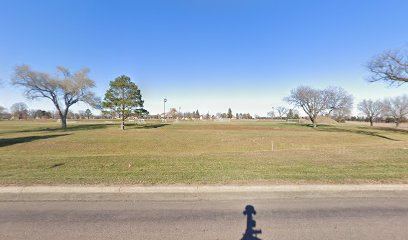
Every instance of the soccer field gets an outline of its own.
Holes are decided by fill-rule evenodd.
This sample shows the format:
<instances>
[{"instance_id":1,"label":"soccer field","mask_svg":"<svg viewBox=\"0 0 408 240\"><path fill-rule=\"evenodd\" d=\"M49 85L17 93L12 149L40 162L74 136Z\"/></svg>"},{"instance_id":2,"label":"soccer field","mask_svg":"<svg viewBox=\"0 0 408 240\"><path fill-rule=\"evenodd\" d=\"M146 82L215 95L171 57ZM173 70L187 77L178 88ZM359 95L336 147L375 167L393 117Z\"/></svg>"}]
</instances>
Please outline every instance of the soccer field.
<instances>
[{"instance_id":1,"label":"soccer field","mask_svg":"<svg viewBox=\"0 0 408 240\"><path fill-rule=\"evenodd\" d=\"M69 122L69 128L64 131L58 129L59 125L54 121L0 121L0 185L15 184L21 185L42 184L242 184L307 183L408 183L408 130L400 130L386 127L372 128L356 124L343 124L319 126L316 130L305 125L260 121L207 122L174 122L167 124L156 122L148 122L142 127L131 122L125 131L120 131L118 123L103 121L83 121Z\"/></svg>"}]
</instances>

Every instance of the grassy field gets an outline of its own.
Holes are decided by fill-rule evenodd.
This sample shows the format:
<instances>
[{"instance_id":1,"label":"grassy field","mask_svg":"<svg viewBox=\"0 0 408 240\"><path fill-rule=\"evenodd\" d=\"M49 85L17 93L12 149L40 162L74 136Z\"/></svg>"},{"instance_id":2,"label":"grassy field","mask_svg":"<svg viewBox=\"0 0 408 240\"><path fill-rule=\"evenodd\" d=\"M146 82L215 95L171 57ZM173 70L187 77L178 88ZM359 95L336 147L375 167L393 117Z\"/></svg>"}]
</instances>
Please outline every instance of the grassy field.
<instances>
[{"instance_id":1,"label":"grassy field","mask_svg":"<svg viewBox=\"0 0 408 240\"><path fill-rule=\"evenodd\" d=\"M83 121L69 124L69 129L65 131L58 129L58 123L51 121L0 121L0 185L17 184L162 184L220 184L315 183L408 183L408 130L398 130L391 128L371 128L354 124L324 126L314 129L304 125L270 122L183 122L164 124L151 122L144 126L131 125L124 131L119 130L119 125L103 121Z\"/></svg>"}]
</instances>

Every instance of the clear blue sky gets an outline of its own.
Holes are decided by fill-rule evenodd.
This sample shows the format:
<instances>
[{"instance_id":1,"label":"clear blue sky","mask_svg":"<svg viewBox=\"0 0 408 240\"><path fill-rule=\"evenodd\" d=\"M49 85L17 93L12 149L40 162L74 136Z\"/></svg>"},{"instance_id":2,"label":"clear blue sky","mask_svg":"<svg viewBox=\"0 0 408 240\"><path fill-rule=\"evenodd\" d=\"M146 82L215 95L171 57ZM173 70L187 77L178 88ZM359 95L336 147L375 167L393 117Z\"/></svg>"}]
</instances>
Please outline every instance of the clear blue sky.
<instances>
[{"instance_id":1,"label":"clear blue sky","mask_svg":"<svg viewBox=\"0 0 408 240\"><path fill-rule=\"evenodd\" d=\"M273 106L284 105L282 98L299 85L308 85L322 88L331 85L341 86L354 95L357 102L363 98L379 98L408 93L408 85L393 89L381 83L369 83L364 79L367 75L364 65L370 57L388 48L408 47L408 1L376 0L357 1L353 0L325 1L306 0L302 1L287 0L277 1L224 1L220 0L208 1L189 0L183 1L87 1L83 0L57 1L37 1L0 0L0 78L6 81L10 78L14 66L27 63L37 70L53 72L58 64L75 70L85 66L91 68L91 76L97 83L96 93L102 97L110 81L119 75L129 75L141 88L144 96L146 109L153 113L162 112L162 97L168 97L168 107L181 107L182 112L198 109L203 113L226 112L229 106L234 111L263 115ZM0 90L0 105L7 107L18 101L25 101L32 108L53 109L52 105L45 101L26 101L20 89L5 84ZM74 110L84 107L79 105Z\"/></svg>"}]
</instances>

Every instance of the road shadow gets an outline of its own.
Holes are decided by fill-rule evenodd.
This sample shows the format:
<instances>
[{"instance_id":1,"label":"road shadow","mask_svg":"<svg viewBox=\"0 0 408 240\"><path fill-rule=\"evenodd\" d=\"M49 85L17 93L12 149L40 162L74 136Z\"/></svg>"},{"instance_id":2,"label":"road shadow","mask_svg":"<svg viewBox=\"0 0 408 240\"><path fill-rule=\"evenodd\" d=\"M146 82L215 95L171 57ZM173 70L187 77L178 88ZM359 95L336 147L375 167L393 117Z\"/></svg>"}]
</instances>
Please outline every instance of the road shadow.
<instances>
[{"instance_id":1,"label":"road shadow","mask_svg":"<svg viewBox=\"0 0 408 240\"><path fill-rule=\"evenodd\" d=\"M16 144L25 143L34 141L38 140L47 139L64 136L69 135L71 134L58 134L56 135L37 136L18 137L14 138L0 139L0 148L3 147L10 146Z\"/></svg>"},{"instance_id":2,"label":"road shadow","mask_svg":"<svg viewBox=\"0 0 408 240\"><path fill-rule=\"evenodd\" d=\"M401 140L393 138L392 138L382 135L375 131L369 130L365 128L361 128L359 127L355 129L348 129L336 127L327 126L323 126L325 127L316 128L316 130L324 132L334 132L353 133L358 134L375 137L381 138L392 141L401 141Z\"/></svg>"},{"instance_id":3,"label":"road shadow","mask_svg":"<svg viewBox=\"0 0 408 240\"><path fill-rule=\"evenodd\" d=\"M247 221L246 225L246 229L241 240L262 240L256 236L259 234L262 234L262 230L253 229L256 227L256 222L254 219L254 215L256 215L256 213L255 208L251 205L247 205L244 210L243 214L246 215Z\"/></svg>"}]
</instances>

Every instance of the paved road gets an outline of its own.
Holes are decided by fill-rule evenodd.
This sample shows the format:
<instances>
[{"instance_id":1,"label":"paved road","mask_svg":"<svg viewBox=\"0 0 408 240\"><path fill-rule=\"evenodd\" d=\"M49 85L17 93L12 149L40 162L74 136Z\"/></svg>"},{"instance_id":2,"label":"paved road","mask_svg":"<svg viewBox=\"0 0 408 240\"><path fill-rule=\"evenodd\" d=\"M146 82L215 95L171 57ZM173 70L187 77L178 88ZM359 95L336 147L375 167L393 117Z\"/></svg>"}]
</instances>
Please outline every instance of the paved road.
<instances>
[{"instance_id":1,"label":"paved road","mask_svg":"<svg viewBox=\"0 0 408 240\"><path fill-rule=\"evenodd\" d=\"M261 239L284 240L293 239L312 240L327 239L386 240L399 239L404 240L408 239L408 200L407 196L397 197L371 197L365 198L351 197L309 198L259 199L255 197L251 199L241 199L229 200L225 199L177 200L160 200L104 201L102 197L101 201L40 201L0 202L0 239L50 239L54 240L67 239L73 240L86 239L198 239L241 239L246 226L246 218L242 213L246 204L253 204L257 211L255 218L258 228L262 229Z\"/></svg>"}]
</instances>

